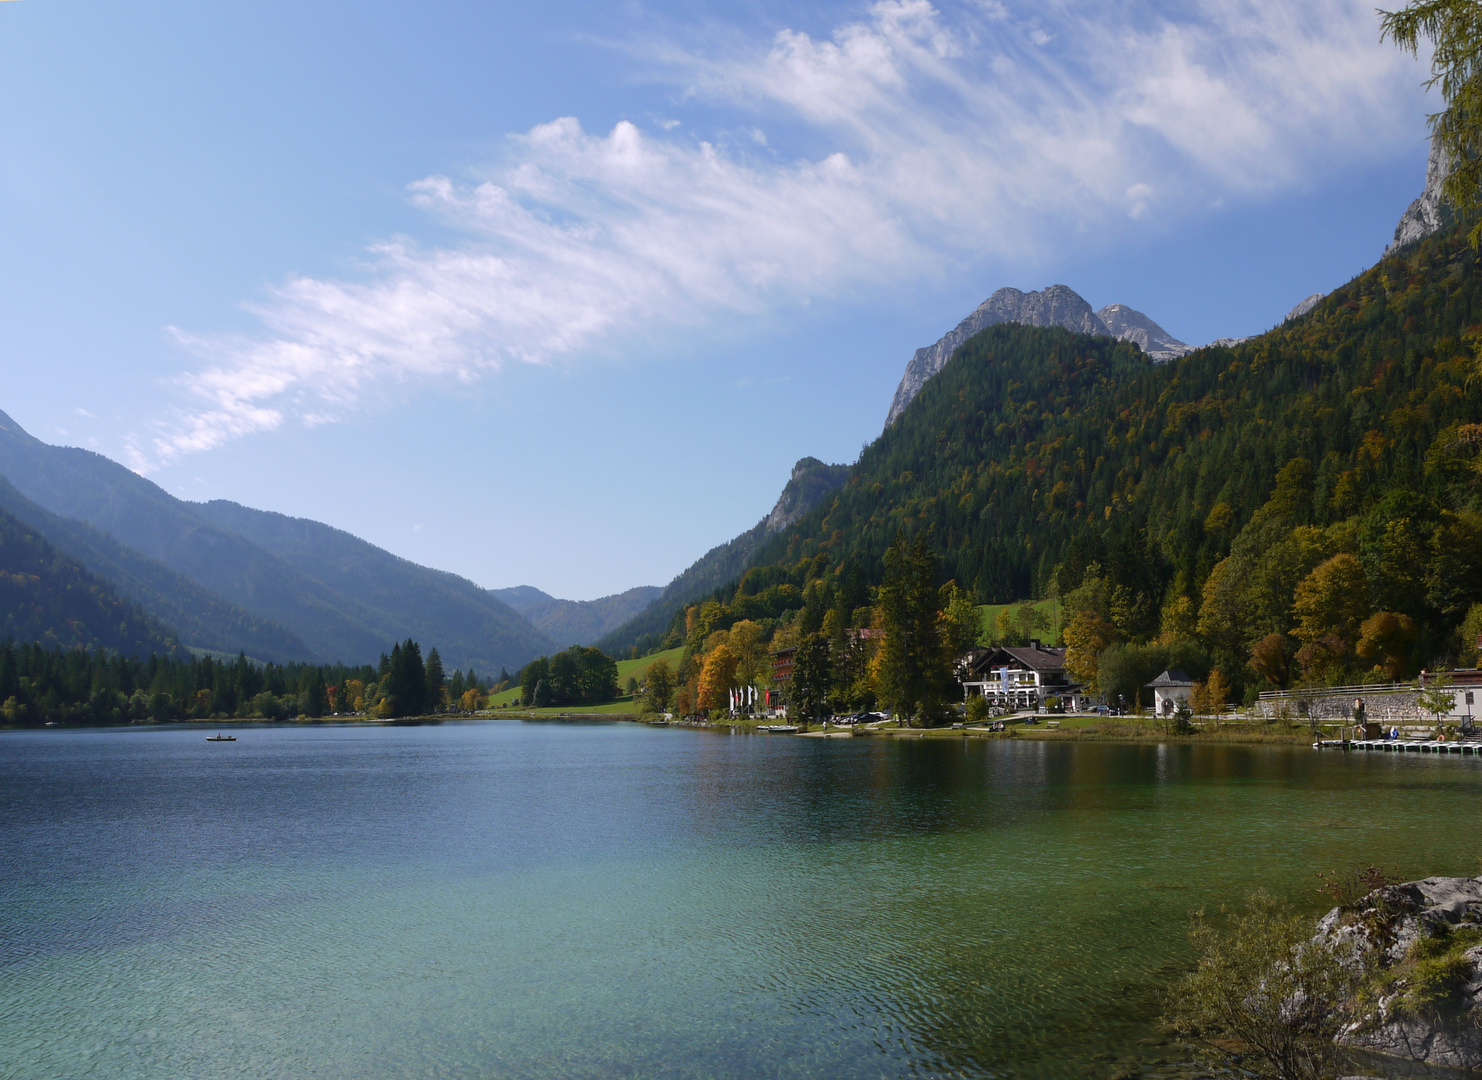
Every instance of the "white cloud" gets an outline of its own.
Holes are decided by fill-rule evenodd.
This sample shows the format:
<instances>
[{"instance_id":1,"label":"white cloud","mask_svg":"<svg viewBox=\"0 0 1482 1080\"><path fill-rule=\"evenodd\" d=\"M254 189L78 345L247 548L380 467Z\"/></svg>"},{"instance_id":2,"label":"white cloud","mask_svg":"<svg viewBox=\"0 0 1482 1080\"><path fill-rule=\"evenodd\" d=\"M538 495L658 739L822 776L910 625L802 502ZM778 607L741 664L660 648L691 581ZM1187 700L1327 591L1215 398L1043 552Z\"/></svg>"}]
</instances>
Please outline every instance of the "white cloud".
<instances>
[{"instance_id":1,"label":"white cloud","mask_svg":"<svg viewBox=\"0 0 1482 1080\"><path fill-rule=\"evenodd\" d=\"M883 0L824 40L789 29L762 43L739 36L690 48L675 38L631 44L632 56L699 106L733 118L717 128L747 133L737 145L690 140L664 121L647 133L627 121L600 135L565 117L511 138L502 161L481 184L431 176L410 187L414 203L463 232L459 246L427 247L402 237L373 248L359 280L289 279L253 306L263 333L235 339L175 332L203 366L181 377L191 403L169 433L133 448L140 467L288 422L326 423L388 387L442 380L474 380L509 363L547 363L653 326L697 325L721 312L749 313L829 295L861 295L988 257L1048 253L1098 234L1107 241L1155 211L1172 220L1224 200L1276 189L1413 138L1420 111L1415 63L1379 41L1372 7L1360 0L1216 0L1160 7L1122 2L984 3L943 12L924 0ZM777 144L779 127L796 133L789 151Z\"/></svg>"}]
</instances>

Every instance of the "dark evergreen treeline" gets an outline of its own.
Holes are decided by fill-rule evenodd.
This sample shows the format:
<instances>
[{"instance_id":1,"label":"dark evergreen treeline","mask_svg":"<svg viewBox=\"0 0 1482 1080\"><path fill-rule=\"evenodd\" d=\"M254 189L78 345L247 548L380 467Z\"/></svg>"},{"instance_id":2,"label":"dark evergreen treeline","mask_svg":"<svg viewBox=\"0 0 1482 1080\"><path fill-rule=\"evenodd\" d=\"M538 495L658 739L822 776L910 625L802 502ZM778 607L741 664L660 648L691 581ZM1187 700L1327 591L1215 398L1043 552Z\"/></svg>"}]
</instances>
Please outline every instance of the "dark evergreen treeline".
<instances>
[{"instance_id":1,"label":"dark evergreen treeline","mask_svg":"<svg viewBox=\"0 0 1482 1080\"><path fill-rule=\"evenodd\" d=\"M48 647L97 649L104 648L131 655L179 652L172 632L58 550L38 533L8 513L0 509L0 638L37 641Z\"/></svg>"},{"instance_id":2,"label":"dark evergreen treeline","mask_svg":"<svg viewBox=\"0 0 1482 1080\"><path fill-rule=\"evenodd\" d=\"M5 642L0 648L0 713L6 726L38 727L46 724L107 725L146 721L308 717L358 713L387 717L420 715L453 707L481 707L489 686L471 670L445 677L435 648L423 661L419 645L410 639L399 644L375 666L255 663L240 655L234 660L157 653L144 659L108 650L61 649L38 643Z\"/></svg>"},{"instance_id":3,"label":"dark evergreen treeline","mask_svg":"<svg viewBox=\"0 0 1482 1080\"><path fill-rule=\"evenodd\" d=\"M842 490L763 546L748 573L697 608L674 612L665 644L686 640L697 616L707 634L744 618L771 619L801 607L810 583L862 576L872 587L883 580L883 554L898 534L926 536L939 557L941 573L985 603L1075 592L1092 577L1118 640L1150 640L1163 631L1168 604L1183 598L1190 627L1212 606L1205 594L1213 573L1276 490L1278 473L1297 462L1301 508L1280 518L1282 528L1322 530L1309 556L1295 557L1264 627L1247 617L1224 642L1206 630L1197 633L1243 671L1255 633L1292 627L1293 586L1319 561L1348 551L1368 570L1369 610L1404 614L1423 627L1424 646L1444 652L1478 590L1466 563L1479 499L1478 436L1482 397L1472 385L1482 313L1482 274L1460 231L1451 230L1383 260L1303 316L1237 348L1208 348L1169 364L1153 365L1132 345L1062 331L1001 324L968 340L890 429L864 451ZM1419 568L1414 589L1391 587L1389 576L1407 560Z\"/></svg>"},{"instance_id":4,"label":"dark evergreen treeline","mask_svg":"<svg viewBox=\"0 0 1482 1080\"><path fill-rule=\"evenodd\" d=\"M243 657L228 661L157 654L142 659L104 650L61 649L10 641L0 646L0 703L6 725L39 726L47 723L105 725L147 720L203 719L260 716L274 720L289 715L321 716L330 710L330 687L342 687L356 680L366 684L377 680L376 668L294 663L257 665Z\"/></svg>"}]
</instances>

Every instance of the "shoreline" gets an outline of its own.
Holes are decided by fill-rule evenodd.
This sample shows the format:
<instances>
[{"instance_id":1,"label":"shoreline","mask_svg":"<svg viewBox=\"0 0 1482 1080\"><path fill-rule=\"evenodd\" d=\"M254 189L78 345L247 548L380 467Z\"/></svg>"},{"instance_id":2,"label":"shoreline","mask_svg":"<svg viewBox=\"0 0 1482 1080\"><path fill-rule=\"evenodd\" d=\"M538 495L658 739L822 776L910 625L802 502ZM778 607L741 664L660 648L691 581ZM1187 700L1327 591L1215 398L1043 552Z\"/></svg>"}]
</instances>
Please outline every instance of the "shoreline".
<instances>
[{"instance_id":1,"label":"shoreline","mask_svg":"<svg viewBox=\"0 0 1482 1080\"><path fill-rule=\"evenodd\" d=\"M961 739L989 741L1023 740L1041 742L1117 742L1133 744L1311 745L1315 737L1308 727L1275 729L1273 725L1228 723L1213 731L1178 734L1162 730L1160 725L1144 721L1127 721L1085 716L1067 716L1063 720L1013 724L1001 733L982 727L914 727L806 725L810 729L788 734L806 738ZM49 727L0 726L0 731L92 730L182 727L229 730L246 726L262 727L332 725L376 727L432 726L447 723L510 721L538 723L630 723L638 725L749 734L774 734L757 730L767 719L699 724L680 721L655 724L629 712L587 712L537 713L515 709L475 713L443 714L387 719L353 716L300 717L276 720L261 717L147 720L120 725L60 725ZM1048 727L1046 724L1076 722L1066 727Z\"/></svg>"}]
</instances>

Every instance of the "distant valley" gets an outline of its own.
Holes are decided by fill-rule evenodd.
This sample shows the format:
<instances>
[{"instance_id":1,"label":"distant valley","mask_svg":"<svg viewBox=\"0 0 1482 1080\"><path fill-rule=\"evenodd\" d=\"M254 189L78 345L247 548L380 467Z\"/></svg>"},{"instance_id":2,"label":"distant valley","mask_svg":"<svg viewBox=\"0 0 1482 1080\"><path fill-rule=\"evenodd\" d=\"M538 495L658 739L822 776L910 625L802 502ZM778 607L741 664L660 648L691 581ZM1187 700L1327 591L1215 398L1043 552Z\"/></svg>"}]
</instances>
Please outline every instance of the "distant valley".
<instances>
[{"instance_id":1,"label":"distant valley","mask_svg":"<svg viewBox=\"0 0 1482 1080\"><path fill-rule=\"evenodd\" d=\"M554 641L563 645L588 645L635 617L664 591L656 586L639 586L621 593L589 601L574 601L555 598L531 585L489 590L493 595L526 618L534 627Z\"/></svg>"}]
</instances>

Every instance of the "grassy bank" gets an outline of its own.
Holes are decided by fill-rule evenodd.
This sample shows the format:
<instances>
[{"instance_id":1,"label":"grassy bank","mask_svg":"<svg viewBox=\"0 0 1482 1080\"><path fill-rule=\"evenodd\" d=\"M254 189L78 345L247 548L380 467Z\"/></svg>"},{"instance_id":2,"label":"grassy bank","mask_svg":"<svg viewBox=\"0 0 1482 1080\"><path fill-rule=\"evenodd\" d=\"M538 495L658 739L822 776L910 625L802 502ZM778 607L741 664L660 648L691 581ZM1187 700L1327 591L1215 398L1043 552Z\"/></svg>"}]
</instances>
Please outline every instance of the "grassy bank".
<instances>
[{"instance_id":1,"label":"grassy bank","mask_svg":"<svg viewBox=\"0 0 1482 1080\"><path fill-rule=\"evenodd\" d=\"M520 706L521 688L515 687L490 697L490 708L496 711L496 715L505 715L512 709L522 716L548 717L564 714L587 714L604 716L616 714L635 715L639 709L639 701L625 693L613 701L597 705L552 707L536 709ZM643 674L650 665L664 659L676 672L683 653L682 646L637 658L617 661L617 682L619 687L625 689L629 677L642 680Z\"/></svg>"}]
</instances>

